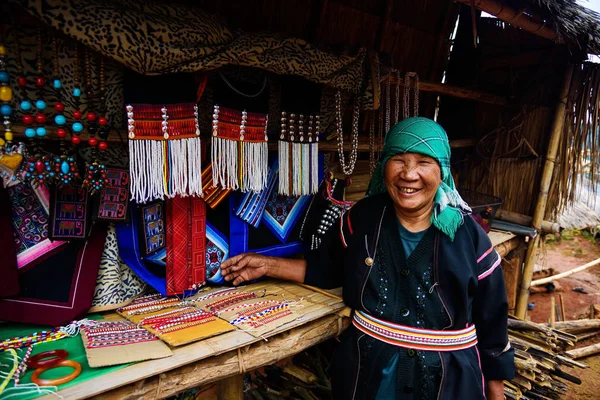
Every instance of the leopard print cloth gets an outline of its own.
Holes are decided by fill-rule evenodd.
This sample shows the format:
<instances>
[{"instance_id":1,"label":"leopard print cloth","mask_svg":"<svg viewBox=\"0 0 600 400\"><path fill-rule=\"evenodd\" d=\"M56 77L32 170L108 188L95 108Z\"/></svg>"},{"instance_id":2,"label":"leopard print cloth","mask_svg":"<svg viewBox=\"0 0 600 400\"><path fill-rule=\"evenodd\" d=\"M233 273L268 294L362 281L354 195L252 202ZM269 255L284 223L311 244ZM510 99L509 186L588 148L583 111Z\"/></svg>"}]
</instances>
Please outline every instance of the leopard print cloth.
<instances>
[{"instance_id":1,"label":"leopard print cloth","mask_svg":"<svg viewBox=\"0 0 600 400\"><path fill-rule=\"evenodd\" d=\"M119 257L116 232L114 224L109 224L104 248L100 264L92 306L89 312L95 312L111 310L121 307L127 304L137 296L145 291L146 285Z\"/></svg>"},{"instance_id":2,"label":"leopard print cloth","mask_svg":"<svg viewBox=\"0 0 600 400\"><path fill-rule=\"evenodd\" d=\"M378 102L373 100L372 69L377 64L368 60L366 49L359 49L354 56L336 55L316 49L302 39L284 37L271 33L248 33L227 28L219 18L196 7L159 1L117 0L91 0L83 2L76 0L10 0L25 8L28 12L58 30L102 54L137 72L148 75L181 72L209 71L228 65L234 65L260 68L277 74L298 76L359 95L362 109L372 109Z\"/></svg>"}]
</instances>

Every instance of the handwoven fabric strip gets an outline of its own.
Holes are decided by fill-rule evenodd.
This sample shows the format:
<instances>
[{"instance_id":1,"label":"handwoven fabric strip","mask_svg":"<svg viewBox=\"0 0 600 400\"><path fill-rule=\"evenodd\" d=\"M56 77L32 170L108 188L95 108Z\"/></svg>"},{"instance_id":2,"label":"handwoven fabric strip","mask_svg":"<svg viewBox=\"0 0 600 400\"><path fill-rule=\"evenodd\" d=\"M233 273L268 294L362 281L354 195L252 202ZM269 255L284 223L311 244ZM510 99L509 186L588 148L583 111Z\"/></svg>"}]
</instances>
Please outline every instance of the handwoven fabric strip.
<instances>
[{"instance_id":1,"label":"handwoven fabric strip","mask_svg":"<svg viewBox=\"0 0 600 400\"><path fill-rule=\"evenodd\" d=\"M50 214L50 226L49 237L52 239L84 239L87 237L88 223L88 192L86 188L75 186L64 186L55 188L52 199Z\"/></svg>"},{"instance_id":2,"label":"handwoven fabric strip","mask_svg":"<svg viewBox=\"0 0 600 400\"><path fill-rule=\"evenodd\" d=\"M203 192L201 196L209 207L212 209L216 208L227 196L233 189L224 189L221 187L215 187L212 177L213 176L212 167L212 163L209 163L202 171Z\"/></svg>"},{"instance_id":3,"label":"handwoven fabric strip","mask_svg":"<svg viewBox=\"0 0 600 400\"><path fill-rule=\"evenodd\" d=\"M191 207L191 266L189 287L193 288L200 284L204 284L206 280L206 206L203 200L195 197L190 198Z\"/></svg>"},{"instance_id":4,"label":"handwoven fabric strip","mask_svg":"<svg viewBox=\"0 0 600 400\"><path fill-rule=\"evenodd\" d=\"M98 220L119 221L123 221L127 219L127 214L129 199L129 173L127 170L114 168L107 168L106 173L108 182L100 192L100 202L97 215Z\"/></svg>"},{"instance_id":5,"label":"handwoven fabric strip","mask_svg":"<svg viewBox=\"0 0 600 400\"><path fill-rule=\"evenodd\" d=\"M248 192L243 196L235 213L238 217L254 227L257 227L261 222L265 208L275 186L277 175L276 170L272 167L270 167L267 179L267 185L264 191L258 192Z\"/></svg>"},{"instance_id":6,"label":"handwoven fabric strip","mask_svg":"<svg viewBox=\"0 0 600 400\"><path fill-rule=\"evenodd\" d=\"M353 319L353 323L356 328L374 338L399 347L419 350L432 351L451 351L467 349L476 345L477 341L476 329L474 325L461 330L432 330L415 328L387 322L369 315L360 311L356 311Z\"/></svg>"},{"instance_id":7,"label":"handwoven fabric strip","mask_svg":"<svg viewBox=\"0 0 600 400\"><path fill-rule=\"evenodd\" d=\"M15 185L7 189L9 196L12 215L12 221L15 246L17 253L17 264L19 269L32 265L57 250L67 242L55 241L51 242L48 238L48 230L49 220L48 216L49 204L49 193L45 186L39 185L34 189L28 182L19 184Z\"/></svg>"}]
</instances>

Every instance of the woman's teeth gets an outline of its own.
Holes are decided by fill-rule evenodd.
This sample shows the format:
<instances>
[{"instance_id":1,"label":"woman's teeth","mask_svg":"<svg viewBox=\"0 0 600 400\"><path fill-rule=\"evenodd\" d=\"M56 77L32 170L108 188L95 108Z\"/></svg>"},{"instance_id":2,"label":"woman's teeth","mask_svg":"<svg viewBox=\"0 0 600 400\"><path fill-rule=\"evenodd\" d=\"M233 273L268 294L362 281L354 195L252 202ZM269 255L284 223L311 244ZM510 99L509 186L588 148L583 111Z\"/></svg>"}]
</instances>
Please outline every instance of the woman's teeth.
<instances>
[{"instance_id":1,"label":"woman's teeth","mask_svg":"<svg viewBox=\"0 0 600 400\"><path fill-rule=\"evenodd\" d=\"M413 193L418 191L418 189L408 188L399 188L400 192L407 193Z\"/></svg>"}]
</instances>

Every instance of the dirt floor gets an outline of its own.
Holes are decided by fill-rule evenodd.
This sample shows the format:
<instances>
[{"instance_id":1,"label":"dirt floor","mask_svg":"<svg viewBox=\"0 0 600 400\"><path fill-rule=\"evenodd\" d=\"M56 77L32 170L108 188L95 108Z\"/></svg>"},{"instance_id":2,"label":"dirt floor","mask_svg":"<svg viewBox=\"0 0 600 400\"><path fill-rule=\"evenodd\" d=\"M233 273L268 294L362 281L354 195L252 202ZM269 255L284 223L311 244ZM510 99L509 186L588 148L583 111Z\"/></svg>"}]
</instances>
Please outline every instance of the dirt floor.
<instances>
[{"instance_id":1,"label":"dirt floor","mask_svg":"<svg viewBox=\"0 0 600 400\"><path fill-rule=\"evenodd\" d=\"M533 310L527 312L532 321L542 323L549 321L551 298L553 295L558 304L560 294L563 298L566 320L588 318L590 304L600 305L600 265L557 281L555 290L551 292L531 294L529 301L535 303ZM555 273L567 271L591 261L600 258L600 238L593 239L585 233L573 232L565 232L561 240L547 244L544 259L540 261L547 267L554 268ZM582 385L570 384L570 389L565 399L573 400L578 399L600 399L600 354L579 360L588 365L588 369L566 369L567 372L579 377L582 381ZM600 336L576 345L580 347L600 342ZM573 288L582 288L586 293L576 292Z\"/></svg>"}]
</instances>

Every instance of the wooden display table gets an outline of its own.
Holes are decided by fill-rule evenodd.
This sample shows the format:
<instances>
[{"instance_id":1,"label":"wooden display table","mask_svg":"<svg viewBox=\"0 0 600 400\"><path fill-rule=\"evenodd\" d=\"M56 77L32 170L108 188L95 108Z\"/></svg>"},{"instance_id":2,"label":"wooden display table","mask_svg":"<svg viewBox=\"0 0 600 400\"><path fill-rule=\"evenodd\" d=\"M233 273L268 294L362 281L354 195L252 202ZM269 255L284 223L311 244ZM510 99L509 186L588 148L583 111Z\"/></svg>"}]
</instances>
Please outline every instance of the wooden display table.
<instances>
[{"instance_id":1,"label":"wooden display table","mask_svg":"<svg viewBox=\"0 0 600 400\"><path fill-rule=\"evenodd\" d=\"M350 310L343 303L340 297L328 292L306 286L289 283L281 283L285 290L303 298L302 306L295 309L302 316L298 319L286 324L266 335L265 339L256 338L242 331L234 331L173 349L173 356L161 359L141 362L64 389L56 392L65 399L99 398L104 399L160 399L175 395L183 391L217 381L223 380L222 388L228 390L227 399L242 399L242 387L240 383L243 373L278 361L296 354L314 345L340 334L350 323ZM106 319L117 318L116 313L105 314ZM56 399L56 395L46 395L43 399ZM260 287L260 283L248 287Z\"/></svg>"}]
</instances>

